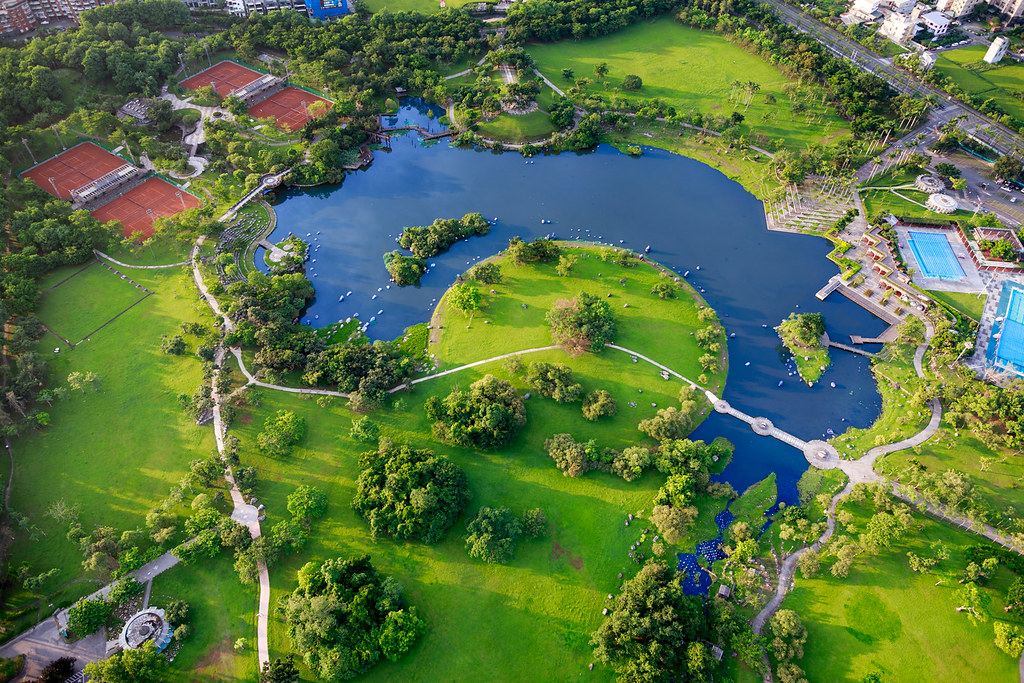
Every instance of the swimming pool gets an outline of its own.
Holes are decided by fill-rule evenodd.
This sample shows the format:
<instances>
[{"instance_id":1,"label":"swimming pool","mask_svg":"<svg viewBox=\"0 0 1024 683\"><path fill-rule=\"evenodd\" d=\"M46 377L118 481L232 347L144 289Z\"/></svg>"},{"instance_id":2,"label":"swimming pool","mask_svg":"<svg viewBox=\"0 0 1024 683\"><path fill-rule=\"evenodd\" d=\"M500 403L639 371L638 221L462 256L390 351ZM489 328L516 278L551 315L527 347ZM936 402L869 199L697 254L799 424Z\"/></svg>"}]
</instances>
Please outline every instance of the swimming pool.
<instances>
[{"instance_id":1,"label":"swimming pool","mask_svg":"<svg viewBox=\"0 0 1024 683\"><path fill-rule=\"evenodd\" d=\"M995 345L993 356L998 364L1011 367L1024 374L1024 289L1014 283L1006 282L1004 286L1000 303L997 312L997 318L1002 317L1003 321L994 323L993 338Z\"/></svg>"},{"instance_id":2,"label":"swimming pool","mask_svg":"<svg viewBox=\"0 0 1024 683\"><path fill-rule=\"evenodd\" d=\"M965 279L965 272L959 263L953 250L944 234L918 232L910 231L908 235L908 242L918 264L921 273L924 277L951 280Z\"/></svg>"}]
</instances>

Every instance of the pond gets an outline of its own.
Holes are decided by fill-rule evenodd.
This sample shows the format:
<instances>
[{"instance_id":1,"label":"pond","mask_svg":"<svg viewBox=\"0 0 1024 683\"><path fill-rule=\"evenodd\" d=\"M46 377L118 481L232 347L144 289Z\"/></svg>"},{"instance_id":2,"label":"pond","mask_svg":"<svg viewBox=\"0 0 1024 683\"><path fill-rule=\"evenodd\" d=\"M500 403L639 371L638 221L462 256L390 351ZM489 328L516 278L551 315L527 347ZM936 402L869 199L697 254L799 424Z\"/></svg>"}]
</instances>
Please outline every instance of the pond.
<instances>
[{"instance_id":1,"label":"pond","mask_svg":"<svg viewBox=\"0 0 1024 683\"><path fill-rule=\"evenodd\" d=\"M832 350L833 363L819 384L811 388L800 382L772 327L795 310L823 312L831 338L840 340L851 334L875 337L887 324L837 294L822 303L813 296L836 271L825 257L832 247L825 239L767 231L761 202L715 169L693 160L651 148L635 159L605 144L586 154L565 153L524 160L519 154L450 147L447 141L424 143L412 133L394 138L392 151L377 151L371 168L348 175L342 186L282 192L277 201L278 225L270 240L277 243L292 232L312 243L307 272L318 293L305 318L317 328L348 317L375 318L367 333L373 339L394 339L411 325L428 320L436 302L456 277L476 262L503 249L513 235L528 240L554 233L560 239L589 239L641 250L650 245L650 258L684 273L719 314L727 330L730 367L724 399L750 415L769 417L777 426L806 441L872 423L880 411L880 400L866 358ZM690 438L710 440L723 435L737 446L733 460L721 477L740 491L775 471L781 500L796 502L796 482L808 466L800 452L776 440L755 435L746 424L714 412ZM405 226L429 225L437 217L459 217L474 210L497 221L488 235L456 244L444 254L429 260L430 268L418 287L391 287L381 254L397 247L395 239ZM425 108L404 105L398 121L426 122Z\"/></svg>"}]
</instances>

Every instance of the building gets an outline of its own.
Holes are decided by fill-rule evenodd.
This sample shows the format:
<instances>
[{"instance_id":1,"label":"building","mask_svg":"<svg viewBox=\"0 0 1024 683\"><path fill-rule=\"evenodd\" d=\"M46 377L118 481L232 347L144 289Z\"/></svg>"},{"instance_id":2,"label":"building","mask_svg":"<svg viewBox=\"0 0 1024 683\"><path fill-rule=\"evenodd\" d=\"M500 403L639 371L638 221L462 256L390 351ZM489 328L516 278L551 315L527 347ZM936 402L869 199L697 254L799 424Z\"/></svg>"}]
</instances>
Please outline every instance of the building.
<instances>
[{"instance_id":1,"label":"building","mask_svg":"<svg viewBox=\"0 0 1024 683\"><path fill-rule=\"evenodd\" d=\"M254 12L262 14L266 14L271 11L288 9L306 14L306 6L303 0L226 0L226 7L230 14L238 16L247 16Z\"/></svg>"},{"instance_id":2,"label":"building","mask_svg":"<svg viewBox=\"0 0 1024 683\"><path fill-rule=\"evenodd\" d=\"M901 45L910 41L917 32L919 27L916 19L908 15L892 13L885 20L879 30L880 34L888 38L893 42Z\"/></svg>"},{"instance_id":3,"label":"building","mask_svg":"<svg viewBox=\"0 0 1024 683\"><path fill-rule=\"evenodd\" d=\"M989 4L991 8L996 9L1007 21L1007 23L1011 23L1020 18L1024 11L1024 0L992 0Z\"/></svg>"},{"instance_id":4,"label":"building","mask_svg":"<svg viewBox=\"0 0 1024 683\"><path fill-rule=\"evenodd\" d=\"M926 29L932 33L937 38L945 35L950 31L951 20L941 12L937 11L931 11L921 15L920 18Z\"/></svg>"},{"instance_id":5,"label":"building","mask_svg":"<svg viewBox=\"0 0 1024 683\"><path fill-rule=\"evenodd\" d=\"M8 36L21 35L39 26L39 21L31 9L29 0L0 0L0 36Z\"/></svg>"},{"instance_id":6,"label":"building","mask_svg":"<svg viewBox=\"0 0 1024 683\"><path fill-rule=\"evenodd\" d=\"M347 0L304 0L307 13L311 19L327 20L343 16L349 13L347 4Z\"/></svg>"},{"instance_id":7,"label":"building","mask_svg":"<svg viewBox=\"0 0 1024 683\"><path fill-rule=\"evenodd\" d=\"M938 12L942 12L953 18L957 18L965 16L969 14L973 11L979 0L938 0L936 8Z\"/></svg>"},{"instance_id":8,"label":"building","mask_svg":"<svg viewBox=\"0 0 1024 683\"><path fill-rule=\"evenodd\" d=\"M989 47L983 59L986 62L990 64L997 64L1005 55L1009 46L1009 39L1003 36L997 36Z\"/></svg>"},{"instance_id":9,"label":"building","mask_svg":"<svg viewBox=\"0 0 1024 683\"><path fill-rule=\"evenodd\" d=\"M889 0L888 5L896 14L910 14L915 8L917 4L917 0Z\"/></svg>"},{"instance_id":10,"label":"building","mask_svg":"<svg viewBox=\"0 0 1024 683\"><path fill-rule=\"evenodd\" d=\"M928 51L924 51L920 53L919 62L922 69L926 71L931 70L935 65L937 58L936 53Z\"/></svg>"},{"instance_id":11,"label":"building","mask_svg":"<svg viewBox=\"0 0 1024 683\"><path fill-rule=\"evenodd\" d=\"M848 24L860 24L874 21L880 18L881 14L878 9L879 5L879 0L854 0L848 12L841 16L842 20Z\"/></svg>"}]
</instances>

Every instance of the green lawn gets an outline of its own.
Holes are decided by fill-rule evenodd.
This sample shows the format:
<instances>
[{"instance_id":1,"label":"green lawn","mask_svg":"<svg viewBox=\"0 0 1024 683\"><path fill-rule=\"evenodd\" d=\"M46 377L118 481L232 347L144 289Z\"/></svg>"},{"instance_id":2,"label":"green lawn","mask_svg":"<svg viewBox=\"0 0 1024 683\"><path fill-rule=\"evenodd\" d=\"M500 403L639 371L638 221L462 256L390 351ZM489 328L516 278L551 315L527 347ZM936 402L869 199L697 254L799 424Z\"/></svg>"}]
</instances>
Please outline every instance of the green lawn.
<instances>
[{"instance_id":1,"label":"green lawn","mask_svg":"<svg viewBox=\"0 0 1024 683\"><path fill-rule=\"evenodd\" d=\"M477 123L476 133L484 138L509 142L527 142L536 141L549 137L556 130L550 119L549 114L544 111L538 110L523 115L499 114L493 121Z\"/></svg>"},{"instance_id":2,"label":"green lawn","mask_svg":"<svg viewBox=\"0 0 1024 683\"><path fill-rule=\"evenodd\" d=\"M979 322L987 299L987 295L983 294L955 292L950 292L930 290L927 293L934 298L950 306L977 321Z\"/></svg>"},{"instance_id":3,"label":"green lawn","mask_svg":"<svg viewBox=\"0 0 1024 683\"><path fill-rule=\"evenodd\" d=\"M434 14L440 12L440 0L367 0L363 3L367 9L374 13L384 9L394 12L418 12L424 14ZM474 3L474 0L448 0L445 5L449 8L457 8Z\"/></svg>"},{"instance_id":4,"label":"green lawn","mask_svg":"<svg viewBox=\"0 0 1024 683\"><path fill-rule=\"evenodd\" d=\"M28 563L34 574L56 567L63 571L43 588L48 593L71 579L83 576L80 549L65 537L66 527L44 514L51 503L60 499L78 505L80 521L87 530L103 524L123 530L142 526L146 512L159 502L188 469L188 461L208 456L215 446L211 428L198 426L183 413L175 397L180 393L192 393L202 380L201 368L192 355L170 356L159 351L160 335L176 333L182 320L210 321L209 309L197 299L193 283L185 269L131 271L134 278L157 293L71 351L48 334L40 342L36 351L49 361L54 384L62 384L71 371L98 373L95 389L70 393L68 399L43 408L52 415L49 428L28 432L11 443L16 463L10 507L27 516L42 532L34 542L27 533L17 531L9 566ZM94 589L93 583L78 583L50 596L48 602L61 603ZM79 298L70 298L64 316L76 316L78 301L89 296L86 289ZM61 287L72 294L78 286L71 281ZM60 329L62 318L46 320ZM195 341L189 338L189 351L194 351ZM136 290L115 279L116 285Z\"/></svg>"},{"instance_id":5,"label":"green lawn","mask_svg":"<svg viewBox=\"0 0 1024 683\"><path fill-rule=\"evenodd\" d=\"M53 331L73 344L77 344L126 308L142 299L146 293L99 263L94 263L80 272L80 267L60 269L48 275L41 284L40 289L44 291L51 287L56 287L42 294L36 314ZM129 271L128 276L133 276L135 271ZM72 277L60 284L63 279Z\"/></svg>"},{"instance_id":6,"label":"green lawn","mask_svg":"<svg viewBox=\"0 0 1024 683\"><path fill-rule=\"evenodd\" d=\"M544 316L555 299L572 298L581 290L609 300L618 328L615 343L645 355L695 381L702 371L698 359L703 353L690 333L705 326L697 320L697 308L704 302L684 280L680 282L676 299L660 299L650 293L653 285L662 280L661 274L648 264L627 268L599 259L596 248L568 247L566 253L581 256L569 278L558 277L554 264L536 264L517 266L504 256L497 259L504 280L494 287L495 295L483 288L483 308L475 317L470 329L466 329L466 318L460 313L448 314L444 297L438 309L444 329L441 339L430 347L446 368L523 349L550 345L552 341ZM599 355L617 363L616 355L629 359L620 352L606 350ZM636 366L637 376L657 373L652 366ZM720 385L722 373L717 373L708 387L715 392Z\"/></svg>"},{"instance_id":7,"label":"green lawn","mask_svg":"<svg viewBox=\"0 0 1024 683\"><path fill-rule=\"evenodd\" d=\"M807 89L804 96L796 96L818 117L809 124L807 114L791 114L792 98L783 91L783 86L791 81L784 74L761 58L727 41L723 36L682 26L668 16L642 22L618 32L594 39L534 45L528 48L542 72L559 87L573 85L560 75L563 68L573 68L575 78L585 77L595 80L594 66L602 62L608 64L609 74L587 88L586 92L601 95L608 101L614 96L631 99L660 98L684 113L691 111L728 115L737 110L745 116L744 129L774 139L783 138L788 146L799 148L846 132L845 125L837 115L820 106L820 92ZM740 102L729 102L735 80L756 82L761 88L752 98L749 107ZM627 93L618 87L626 74L640 75L644 86L636 93ZM776 104L765 104L767 93L776 97Z\"/></svg>"},{"instance_id":8,"label":"green lawn","mask_svg":"<svg viewBox=\"0 0 1024 683\"><path fill-rule=\"evenodd\" d=\"M884 681L1017 681L1017 661L994 647L992 622L973 626L965 614L956 612L955 591L960 587L955 577L940 581L945 571L961 571L965 565L964 548L978 542L977 537L915 514L915 520L921 528L886 552L857 558L847 578L836 579L825 568L817 578L805 579L798 574L795 588L782 605L799 613L807 629L808 637L801 663L810 681L858 681L872 670L881 670ZM931 558L930 543L941 540L950 550L950 557L931 573L914 573L908 568L907 551ZM990 610L994 619L1005 619L1001 599L1013 576L1007 569L999 569L988 591L993 597ZM866 515L861 506L846 505L857 516L861 527Z\"/></svg>"},{"instance_id":9,"label":"green lawn","mask_svg":"<svg viewBox=\"0 0 1024 683\"><path fill-rule=\"evenodd\" d=\"M1011 59L1006 58L996 66L991 66L982 62L987 46L970 46L940 53L934 68L940 73L950 78L961 88L969 93L991 99L1012 117L1024 120L1024 101L1015 96L1024 90L1024 66Z\"/></svg>"},{"instance_id":10,"label":"green lawn","mask_svg":"<svg viewBox=\"0 0 1024 683\"><path fill-rule=\"evenodd\" d=\"M651 472L632 484L597 471L576 479L563 476L548 457L542 443L553 433L566 432L617 448L636 443L654 445L636 430L636 424L659 408L677 404L680 380L664 381L653 367L611 350L575 359L556 349L523 357L523 361L567 362L586 389L607 388L619 401L618 415L593 424L583 419L579 404L563 405L535 396L527 401L528 424L510 446L498 452L481 452L436 443L422 407L430 395L446 395L454 385L465 386L488 373L510 379L500 360L415 386L411 395L397 395L396 406L370 414L387 436L448 455L467 473L472 497L466 514L438 545L369 539L367 525L349 508L358 474L357 455L368 448L347 436L353 416L339 399L326 407L295 395L264 391L260 408L242 410L232 430L242 441L242 462L259 468L258 498L266 505L266 528L286 518L285 499L300 483L323 488L332 503L325 518L316 523L305 551L272 568L273 604L295 585L295 571L308 560L367 552L382 570L397 577L429 626L426 637L399 663L381 662L365 680L529 680L542 670L546 680L612 680L611 672L600 667L588 673L592 657L588 638L599 623L606 596L639 567L628 560L629 547L650 524L639 520L626 527L627 514L650 510L664 476ZM663 301L648 293L658 275L646 265L629 270L591 258L581 260L571 278L557 278L551 265L502 266L504 279L486 299L469 330L461 313L445 317L443 338L431 347L448 367L510 350L551 344L542 314L553 299L584 289L604 293L615 287L612 303L620 328L618 340L687 373L695 370L695 345L687 332L696 328L695 306L682 289L680 299ZM514 560L507 566L490 566L470 559L463 548L464 520L482 505L507 505L517 512L542 507L552 527L548 537L521 542ZM309 433L293 454L283 458L267 458L252 447L266 417L283 408L305 416ZM271 625L271 656L290 652L284 624L275 619ZM722 509L725 500L708 504L710 516ZM519 378L511 379L520 392L530 391Z\"/></svg>"},{"instance_id":11,"label":"green lawn","mask_svg":"<svg viewBox=\"0 0 1024 683\"><path fill-rule=\"evenodd\" d=\"M255 617L257 597L255 587L241 585L234 573L231 560L225 556L193 566L177 565L154 580L151 598L151 606L164 607L173 599L183 599L190 604L189 623L193 631L176 655L168 681L173 683L200 680L232 681L240 683L256 679ZM233 646L239 638L245 638L248 646L237 652Z\"/></svg>"}]
</instances>

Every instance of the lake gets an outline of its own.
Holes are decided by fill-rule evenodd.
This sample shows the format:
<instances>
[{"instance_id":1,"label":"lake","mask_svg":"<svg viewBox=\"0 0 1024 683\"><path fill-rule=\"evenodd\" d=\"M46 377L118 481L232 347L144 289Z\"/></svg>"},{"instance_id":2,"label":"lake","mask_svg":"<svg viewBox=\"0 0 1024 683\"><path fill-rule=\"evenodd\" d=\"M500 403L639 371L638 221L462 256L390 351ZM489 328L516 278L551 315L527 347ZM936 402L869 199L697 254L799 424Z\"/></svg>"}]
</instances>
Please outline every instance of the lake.
<instances>
[{"instance_id":1,"label":"lake","mask_svg":"<svg viewBox=\"0 0 1024 683\"><path fill-rule=\"evenodd\" d=\"M447 141L424 143L413 133L393 138L393 149L377 151L371 168L350 174L341 186L281 192L276 203L279 224L269 240L278 242L292 232L312 243L307 272L318 293L305 318L316 328L356 315L364 322L376 317L366 333L373 339L394 339L411 325L428 320L436 302L456 277L476 262L505 248L513 235L528 240L554 233L560 239L589 239L642 251L650 244L650 258L683 273L719 314L728 334L730 368L724 398L748 414L765 417L804 441L872 424L882 405L866 358L832 349L833 364L817 386L809 388L797 378L772 328L793 311L822 312L832 339L842 340L851 334L875 337L887 324L837 294L820 303L813 295L837 270L825 257L832 245L822 238L767 231L762 204L737 183L705 164L660 150L648 149L637 159L604 144L591 153L539 156L527 161L516 153L450 147ZM796 502L796 482L808 466L800 452L771 438L760 437L734 418L713 413L690 438L710 440L723 435L737 446L734 459L722 476L739 491L776 471L781 501ZM391 284L381 258L406 226L428 225L436 218L459 217L473 210L496 222L488 235L461 242L432 260L420 286L400 288ZM425 116L426 105L405 106L394 121L440 125Z\"/></svg>"}]
</instances>

